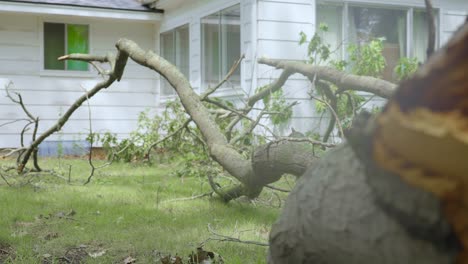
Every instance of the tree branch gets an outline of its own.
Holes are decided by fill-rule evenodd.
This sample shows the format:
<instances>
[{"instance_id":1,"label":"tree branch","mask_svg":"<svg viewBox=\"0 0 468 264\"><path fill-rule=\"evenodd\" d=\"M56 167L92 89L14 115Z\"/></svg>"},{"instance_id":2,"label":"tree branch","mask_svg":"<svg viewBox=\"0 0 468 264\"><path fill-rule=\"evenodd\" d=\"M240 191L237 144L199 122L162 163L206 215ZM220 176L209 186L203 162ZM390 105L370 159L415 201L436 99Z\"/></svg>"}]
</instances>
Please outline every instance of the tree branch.
<instances>
[{"instance_id":1,"label":"tree branch","mask_svg":"<svg viewBox=\"0 0 468 264\"><path fill-rule=\"evenodd\" d=\"M429 33L428 36L428 45L426 53L427 55L427 59L434 53L435 49L436 36L435 27L435 19L432 5L431 0L425 0L427 19Z\"/></svg>"},{"instance_id":2,"label":"tree branch","mask_svg":"<svg viewBox=\"0 0 468 264\"><path fill-rule=\"evenodd\" d=\"M294 73L299 73L309 78L319 78L331 82L340 87L342 91L349 90L354 90L372 93L383 98L389 99L395 90L397 86L390 82L372 77L355 75L346 73L327 66L315 66L301 62L297 62L278 60L263 58L261 58L257 61L261 64L269 65L278 69L283 69L283 73L278 80L284 78L284 72L288 76Z\"/></svg>"},{"instance_id":3,"label":"tree branch","mask_svg":"<svg viewBox=\"0 0 468 264\"><path fill-rule=\"evenodd\" d=\"M225 76L223 80L215 86L211 88L209 88L202 94L200 96L202 99L203 100L213 93L219 88L232 76L239 66L241 62L245 57L245 56L243 53L242 56L233 64L231 68Z\"/></svg>"},{"instance_id":4,"label":"tree branch","mask_svg":"<svg viewBox=\"0 0 468 264\"><path fill-rule=\"evenodd\" d=\"M247 105L251 107L257 102L262 99L266 96L272 93L281 89L287 80L294 72L292 69L284 69L279 78L274 82L268 85L267 89L262 90L255 94L250 97L247 102ZM259 59L260 64L262 59Z\"/></svg>"},{"instance_id":5,"label":"tree branch","mask_svg":"<svg viewBox=\"0 0 468 264\"><path fill-rule=\"evenodd\" d=\"M28 161L33 151L48 137L52 134L60 130L70 117L82 104L101 90L108 87L116 80L120 80L124 70L128 57L127 53L118 52L117 57L109 53L106 57L78 54L72 54L60 57L59 60L81 60L89 62L92 61L106 61L110 63L112 67L112 70L108 78L96 84L94 88L88 91L76 100L73 104L55 124L43 133L35 140L31 144L25 153L18 167L18 172L22 173L24 168Z\"/></svg>"},{"instance_id":6,"label":"tree branch","mask_svg":"<svg viewBox=\"0 0 468 264\"><path fill-rule=\"evenodd\" d=\"M336 120L341 137L344 138L344 134L342 126L338 116L334 108L327 102L326 101L319 98L315 96L311 95L310 96L311 98L323 103L327 106L334 117L335 121Z\"/></svg>"},{"instance_id":7,"label":"tree branch","mask_svg":"<svg viewBox=\"0 0 468 264\"><path fill-rule=\"evenodd\" d=\"M253 172L250 162L229 145L226 138L210 114L208 110L202 103L200 96L195 93L189 82L181 72L173 65L166 60L151 51L146 52L139 47L135 42L125 39L120 39L116 45L121 52L127 54L133 60L139 64L152 69L164 76L176 91L184 108L198 127L206 141L211 157L220 164L233 176L247 185L249 185L246 181L252 176Z\"/></svg>"}]
</instances>

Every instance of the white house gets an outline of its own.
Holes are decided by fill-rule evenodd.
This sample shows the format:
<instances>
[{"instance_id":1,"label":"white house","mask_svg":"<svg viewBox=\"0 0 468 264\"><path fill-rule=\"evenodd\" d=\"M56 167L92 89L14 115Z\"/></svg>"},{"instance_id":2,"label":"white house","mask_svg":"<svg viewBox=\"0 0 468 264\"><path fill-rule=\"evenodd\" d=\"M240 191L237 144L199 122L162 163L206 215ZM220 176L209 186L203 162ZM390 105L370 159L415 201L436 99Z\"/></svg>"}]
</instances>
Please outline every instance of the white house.
<instances>
[{"instance_id":1,"label":"white house","mask_svg":"<svg viewBox=\"0 0 468 264\"><path fill-rule=\"evenodd\" d=\"M337 57L347 58L346 50L342 44L364 40L368 37L386 37L385 55L389 63L403 56L415 56L423 60L427 39L427 31L424 15L424 0L177 0L159 0L145 7L136 0L48 0L10 1L0 0L0 86L12 81L31 110L41 118L40 132L46 129L84 91L100 80L94 69L86 64L73 62L59 63L54 58L70 52L88 52L94 54L102 54L113 50L114 43L121 37L132 39L145 49L155 50L179 67L189 80L196 91L200 92L219 81L242 53L246 56L240 68L217 94L241 103L244 97L252 94L256 88L269 83L279 75L279 71L255 62L260 57L291 60L302 60L306 58L306 47L297 45L301 30L311 37L320 22L328 23L330 29L325 38L338 50ZM93 127L94 132L112 131L124 137L135 128L138 113L148 108L156 109L175 96L172 89L155 73L133 63L129 62L122 80L91 100ZM284 86L286 98L301 102L294 109L294 115L290 125L301 131L313 130L321 132L314 119L318 119L306 94L310 84L305 78L299 75L293 75ZM468 3L464 0L433 0L437 19L437 43L442 46L465 18L468 13ZM75 113L70 121L52 140L83 140L88 131L88 108L82 108ZM0 148L19 146L19 132L24 124L17 122L0 128ZM0 99L0 124L24 117L21 109L2 95Z\"/></svg>"}]
</instances>

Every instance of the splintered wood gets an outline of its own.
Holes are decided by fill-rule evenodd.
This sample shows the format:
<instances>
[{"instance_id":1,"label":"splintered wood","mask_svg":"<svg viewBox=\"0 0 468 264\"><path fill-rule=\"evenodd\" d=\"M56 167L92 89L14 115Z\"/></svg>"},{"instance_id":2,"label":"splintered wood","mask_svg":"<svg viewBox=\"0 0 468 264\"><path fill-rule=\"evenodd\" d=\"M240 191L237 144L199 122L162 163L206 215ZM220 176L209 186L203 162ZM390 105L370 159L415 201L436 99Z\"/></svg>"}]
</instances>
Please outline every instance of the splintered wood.
<instances>
[{"instance_id":1,"label":"splintered wood","mask_svg":"<svg viewBox=\"0 0 468 264\"><path fill-rule=\"evenodd\" d=\"M433 193L442 200L444 214L447 218L460 242L462 247L457 263L468 263L468 43L468 23L465 24L446 46L432 57L412 79L402 84L377 120L377 128L373 140L373 157L380 166L397 174L409 183Z\"/></svg>"}]
</instances>

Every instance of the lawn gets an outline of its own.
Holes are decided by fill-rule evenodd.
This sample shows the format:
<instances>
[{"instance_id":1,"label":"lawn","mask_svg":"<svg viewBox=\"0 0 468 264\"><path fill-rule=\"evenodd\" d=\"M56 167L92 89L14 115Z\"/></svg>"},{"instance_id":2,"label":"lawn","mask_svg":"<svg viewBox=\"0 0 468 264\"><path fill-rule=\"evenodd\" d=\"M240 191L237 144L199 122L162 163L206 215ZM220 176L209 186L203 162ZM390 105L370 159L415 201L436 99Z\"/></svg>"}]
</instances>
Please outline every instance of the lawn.
<instances>
[{"instance_id":1,"label":"lawn","mask_svg":"<svg viewBox=\"0 0 468 264\"><path fill-rule=\"evenodd\" d=\"M153 166L116 163L97 171L90 184L83 185L89 173L89 167L85 160L73 159L46 159L41 161L42 167L61 171L68 179L68 169L71 165L71 183L54 176L41 176L34 178L28 185L9 187L0 177L0 262L15 263L79 263L116 263L160 263L159 258L169 255L179 255L185 259L205 241L203 248L208 251L212 251L223 257L225 263L265 263L267 248L262 246L213 240L216 236L206 228L209 224L216 233L247 240L267 242L269 229L279 214L278 201L279 195L273 195L272 191L265 191L260 201L253 203L238 201L225 204L214 197L206 196L201 198L186 200L173 200L179 198L190 197L209 192L210 188L205 179L201 177L179 177L172 174L178 163L151 165ZM8 181L14 184L20 180L10 177ZM0 163L4 167L13 162L8 160ZM224 178L224 183L230 182Z\"/></svg>"}]
</instances>

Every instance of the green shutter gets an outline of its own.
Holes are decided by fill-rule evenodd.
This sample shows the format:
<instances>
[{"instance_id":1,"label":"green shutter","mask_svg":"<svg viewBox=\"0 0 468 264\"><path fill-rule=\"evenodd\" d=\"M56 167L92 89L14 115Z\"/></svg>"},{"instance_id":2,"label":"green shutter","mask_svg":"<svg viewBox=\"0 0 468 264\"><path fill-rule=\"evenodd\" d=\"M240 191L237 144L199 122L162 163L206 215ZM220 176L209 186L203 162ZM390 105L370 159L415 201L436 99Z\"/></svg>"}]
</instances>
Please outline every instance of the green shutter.
<instances>
[{"instance_id":1,"label":"green shutter","mask_svg":"<svg viewBox=\"0 0 468 264\"><path fill-rule=\"evenodd\" d=\"M65 25L57 23L44 23L44 69L61 70L65 69L65 61L58 61L57 58L65 54L65 45L64 41L65 37Z\"/></svg>"},{"instance_id":2,"label":"green shutter","mask_svg":"<svg viewBox=\"0 0 468 264\"><path fill-rule=\"evenodd\" d=\"M89 53L89 43L88 38L89 34L89 30L87 25L79 25L67 24L67 54L76 53L81 53L85 54ZM88 71L88 65L86 62L78 61L73 61L71 60L67 62L67 69L71 70Z\"/></svg>"}]
</instances>

